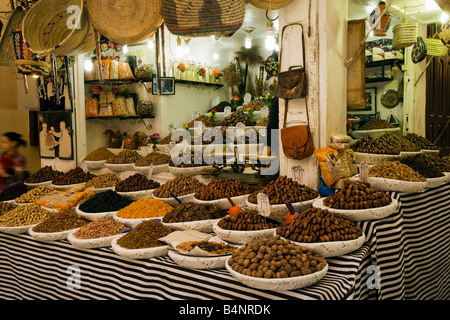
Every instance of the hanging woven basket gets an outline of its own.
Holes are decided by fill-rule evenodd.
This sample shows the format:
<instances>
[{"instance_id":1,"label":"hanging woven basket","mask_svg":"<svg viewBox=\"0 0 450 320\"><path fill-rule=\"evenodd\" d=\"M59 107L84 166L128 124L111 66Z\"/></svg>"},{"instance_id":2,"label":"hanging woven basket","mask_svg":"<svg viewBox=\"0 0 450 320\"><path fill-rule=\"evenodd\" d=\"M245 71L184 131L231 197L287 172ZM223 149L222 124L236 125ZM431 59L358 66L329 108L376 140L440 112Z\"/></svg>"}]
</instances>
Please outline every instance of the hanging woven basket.
<instances>
[{"instance_id":1,"label":"hanging woven basket","mask_svg":"<svg viewBox=\"0 0 450 320\"><path fill-rule=\"evenodd\" d=\"M450 49L450 22L447 22L447 23L443 25L441 31L439 35L440 38L442 43L447 46L448 49Z\"/></svg>"},{"instance_id":2,"label":"hanging woven basket","mask_svg":"<svg viewBox=\"0 0 450 320\"><path fill-rule=\"evenodd\" d=\"M395 48L404 48L409 47L413 45L417 42L418 34L418 30L419 26L418 23L407 23L405 19L404 22L393 27L393 41L392 46Z\"/></svg>"},{"instance_id":3,"label":"hanging woven basket","mask_svg":"<svg viewBox=\"0 0 450 320\"><path fill-rule=\"evenodd\" d=\"M441 39L432 38L428 38L424 40L426 44L427 48L427 54L431 56L444 56L448 53L448 49L446 45L445 46L441 40Z\"/></svg>"}]
</instances>

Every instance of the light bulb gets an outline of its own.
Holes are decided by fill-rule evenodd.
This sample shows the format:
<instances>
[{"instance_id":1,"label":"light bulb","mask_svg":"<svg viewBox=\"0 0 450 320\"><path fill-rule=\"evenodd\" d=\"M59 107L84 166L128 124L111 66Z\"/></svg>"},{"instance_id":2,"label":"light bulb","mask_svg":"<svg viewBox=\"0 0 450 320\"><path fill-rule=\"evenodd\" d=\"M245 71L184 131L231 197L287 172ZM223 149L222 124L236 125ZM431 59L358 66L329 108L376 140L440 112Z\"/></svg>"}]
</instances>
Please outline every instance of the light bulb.
<instances>
[{"instance_id":1,"label":"light bulb","mask_svg":"<svg viewBox=\"0 0 450 320\"><path fill-rule=\"evenodd\" d=\"M128 45L124 45L123 48L123 53L126 54L128 53Z\"/></svg>"},{"instance_id":2,"label":"light bulb","mask_svg":"<svg viewBox=\"0 0 450 320\"><path fill-rule=\"evenodd\" d=\"M274 33L273 28L273 24L270 20L267 24L267 28L265 44L266 49L272 51L274 50L276 42Z\"/></svg>"},{"instance_id":3,"label":"light bulb","mask_svg":"<svg viewBox=\"0 0 450 320\"><path fill-rule=\"evenodd\" d=\"M153 50L154 48L154 43L153 39L149 39L147 45L149 49Z\"/></svg>"},{"instance_id":4,"label":"light bulb","mask_svg":"<svg viewBox=\"0 0 450 320\"><path fill-rule=\"evenodd\" d=\"M180 58L182 57L184 52L181 42L181 38L179 37L178 36L177 41L176 55L179 59Z\"/></svg>"},{"instance_id":5,"label":"light bulb","mask_svg":"<svg viewBox=\"0 0 450 320\"><path fill-rule=\"evenodd\" d=\"M93 70L93 64L91 60L89 59L90 60L85 60L84 63L84 67L85 71L90 72Z\"/></svg>"},{"instance_id":6,"label":"light bulb","mask_svg":"<svg viewBox=\"0 0 450 320\"><path fill-rule=\"evenodd\" d=\"M252 38L250 36L246 36L245 41L245 48L250 49L252 46Z\"/></svg>"},{"instance_id":7,"label":"light bulb","mask_svg":"<svg viewBox=\"0 0 450 320\"><path fill-rule=\"evenodd\" d=\"M219 58L219 54L216 52L213 53L213 58L214 60L218 60Z\"/></svg>"},{"instance_id":8,"label":"light bulb","mask_svg":"<svg viewBox=\"0 0 450 320\"><path fill-rule=\"evenodd\" d=\"M39 78L39 75L35 74L33 74L32 77L36 79Z\"/></svg>"},{"instance_id":9,"label":"light bulb","mask_svg":"<svg viewBox=\"0 0 450 320\"><path fill-rule=\"evenodd\" d=\"M186 45L184 48L184 53L185 55L189 55L190 54L190 50L189 46Z\"/></svg>"}]
</instances>

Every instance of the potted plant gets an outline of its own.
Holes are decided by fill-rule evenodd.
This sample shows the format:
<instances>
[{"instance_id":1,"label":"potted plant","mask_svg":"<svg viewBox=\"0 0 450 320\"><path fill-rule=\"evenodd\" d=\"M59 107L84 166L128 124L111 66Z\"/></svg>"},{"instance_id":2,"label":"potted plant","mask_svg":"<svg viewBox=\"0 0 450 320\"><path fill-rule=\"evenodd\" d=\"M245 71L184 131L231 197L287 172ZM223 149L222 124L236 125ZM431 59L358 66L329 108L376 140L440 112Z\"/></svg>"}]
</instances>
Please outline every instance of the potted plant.
<instances>
[{"instance_id":1,"label":"potted plant","mask_svg":"<svg viewBox=\"0 0 450 320\"><path fill-rule=\"evenodd\" d=\"M115 132L110 129L108 129L103 133L109 137L109 142L108 147L111 148L121 148L123 143L124 138L127 136L127 133L122 133L120 130Z\"/></svg>"}]
</instances>

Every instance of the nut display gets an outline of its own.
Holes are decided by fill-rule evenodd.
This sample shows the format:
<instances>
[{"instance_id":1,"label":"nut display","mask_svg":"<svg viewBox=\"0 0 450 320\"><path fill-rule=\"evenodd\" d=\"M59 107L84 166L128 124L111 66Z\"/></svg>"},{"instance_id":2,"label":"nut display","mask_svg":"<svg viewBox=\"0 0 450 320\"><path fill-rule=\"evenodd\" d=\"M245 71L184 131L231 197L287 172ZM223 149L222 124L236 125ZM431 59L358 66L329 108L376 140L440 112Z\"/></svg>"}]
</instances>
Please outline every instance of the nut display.
<instances>
[{"instance_id":1,"label":"nut display","mask_svg":"<svg viewBox=\"0 0 450 320\"><path fill-rule=\"evenodd\" d=\"M22 203L20 204L27 203L33 203L41 198L46 195L53 191L53 189L45 186L40 186L42 187L35 188L15 199L16 203Z\"/></svg>"},{"instance_id":2,"label":"nut display","mask_svg":"<svg viewBox=\"0 0 450 320\"><path fill-rule=\"evenodd\" d=\"M100 188L116 187L115 186L122 181L122 179L118 176L112 173L106 173L95 177L90 180L90 181L86 182L85 187L89 187L101 189Z\"/></svg>"},{"instance_id":3,"label":"nut display","mask_svg":"<svg viewBox=\"0 0 450 320\"><path fill-rule=\"evenodd\" d=\"M199 191L195 193L195 198L199 200L208 201L216 200L226 198L226 194L232 197L247 195L253 192L253 188L250 186L238 180L230 178L219 178L211 181L206 187Z\"/></svg>"},{"instance_id":4,"label":"nut display","mask_svg":"<svg viewBox=\"0 0 450 320\"><path fill-rule=\"evenodd\" d=\"M109 159L109 158L114 157L115 154L106 148L102 147L100 147L89 154L83 159L86 161L101 161Z\"/></svg>"},{"instance_id":5,"label":"nut display","mask_svg":"<svg viewBox=\"0 0 450 320\"><path fill-rule=\"evenodd\" d=\"M0 216L5 213L12 210L13 209L17 207L17 205L13 203L4 202L0 202Z\"/></svg>"},{"instance_id":6,"label":"nut display","mask_svg":"<svg viewBox=\"0 0 450 320\"><path fill-rule=\"evenodd\" d=\"M29 191L32 188L30 188L23 183L17 183L8 187L0 193L0 201L8 201L13 200Z\"/></svg>"},{"instance_id":7,"label":"nut display","mask_svg":"<svg viewBox=\"0 0 450 320\"><path fill-rule=\"evenodd\" d=\"M165 223L171 223L188 222L205 220L214 219L219 219L224 217L228 214L227 210L217 208L215 205L207 204L199 204L190 202L186 202L177 206L171 211L164 216L162 221Z\"/></svg>"},{"instance_id":8,"label":"nut display","mask_svg":"<svg viewBox=\"0 0 450 320\"><path fill-rule=\"evenodd\" d=\"M399 155L401 151L383 141L377 138L368 137L363 139L359 140L350 147L354 152L374 154L378 154Z\"/></svg>"},{"instance_id":9,"label":"nut display","mask_svg":"<svg viewBox=\"0 0 450 320\"><path fill-rule=\"evenodd\" d=\"M316 191L305 186L286 176L281 176L274 180L273 180L263 188L251 194L248 199L249 203L257 204L257 193L263 193L267 195L270 201L270 204L273 205L284 204L287 199L294 203L302 202L314 199L319 197L319 193Z\"/></svg>"},{"instance_id":10,"label":"nut display","mask_svg":"<svg viewBox=\"0 0 450 320\"><path fill-rule=\"evenodd\" d=\"M225 255L230 254L235 251L238 247L230 245L231 244L220 243L212 241L189 241L178 244L176 247L176 249L182 252L189 252L193 250L193 249L197 247L211 254L218 255Z\"/></svg>"},{"instance_id":11,"label":"nut display","mask_svg":"<svg viewBox=\"0 0 450 320\"><path fill-rule=\"evenodd\" d=\"M209 117L205 115L202 115L200 116L188 123L188 127L190 128L194 128L195 126L195 122L202 122L205 126L206 127L214 127L219 125L220 123L221 122L211 120L210 117Z\"/></svg>"},{"instance_id":12,"label":"nut display","mask_svg":"<svg viewBox=\"0 0 450 320\"><path fill-rule=\"evenodd\" d=\"M190 160L185 159L187 157L181 153L180 151L179 159L176 159L176 164L173 160L175 159L171 159L171 161L169 164L170 167L181 168L190 168L206 166L208 165L205 162L201 153L198 155L194 153L191 152L190 156ZM188 154L187 158L189 158Z\"/></svg>"},{"instance_id":13,"label":"nut display","mask_svg":"<svg viewBox=\"0 0 450 320\"><path fill-rule=\"evenodd\" d=\"M294 216L293 221L285 222L276 230L276 234L282 237L297 242L310 243L353 240L362 236L362 230L354 222L341 218L337 217L332 213L327 210L323 210L319 208L310 208Z\"/></svg>"},{"instance_id":14,"label":"nut display","mask_svg":"<svg viewBox=\"0 0 450 320\"><path fill-rule=\"evenodd\" d=\"M388 206L393 201L390 195L384 192L376 190L371 187L369 183L365 183L361 181L357 181L347 185L342 189L331 196L326 197L323 202L325 206L336 209L354 210L374 208Z\"/></svg>"},{"instance_id":15,"label":"nut display","mask_svg":"<svg viewBox=\"0 0 450 320\"><path fill-rule=\"evenodd\" d=\"M260 126L264 127L268 126L269 121L268 117L261 119L256 125L256 126Z\"/></svg>"},{"instance_id":16,"label":"nut display","mask_svg":"<svg viewBox=\"0 0 450 320\"><path fill-rule=\"evenodd\" d=\"M308 275L323 270L327 265L326 259L320 255L308 249L295 244L288 240L283 239L278 235L271 238L262 238L242 246L232 254L227 263L235 271L244 275L260 278L271 279L295 277Z\"/></svg>"},{"instance_id":17,"label":"nut display","mask_svg":"<svg viewBox=\"0 0 450 320\"><path fill-rule=\"evenodd\" d=\"M234 126L241 122L242 123L246 126L250 126L255 124L251 119L249 116L244 113L245 112L244 108L239 109L228 116L223 120L220 123L221 126L227 126L225 127Z\"/></svg>"},{"instance_id":18,"label":"nut display","mask_svg":"<svg viewBox=\"0 0 450 320\"><path fill-rule=\"evenodd\" d=\"M166 236L173 231L159 221L153 219L153 220L144 221L138 225L132 230L128 232L117 240L117 244L122 247L126 249L139 249L152 248L162 246L166 244L158 240L158 239Z\"/></svg>"},{"instance_id":19,"label":"nut display","mask_svg":"<svg viewBox=\"0 0 450 320\"><path fill-rule=\"evenodd\" d=\"M117 184L115 188L116 192L133 192L147 190L152 190L160 187L160 183L151 179L150 180L144 175L136 173Z\"/></svg>"},{"instance_id":20,"label":"nut display","mask_svg":"<svg viewBox=\"0 0 450 320\"><path fill-rule=\"evenodd\" d=\"M159 143L159 144L164 145L170 144L172 141L172 136L170 133L169 135L162 139ZM175 142L177 143L181 143L183 140L183 136L180 136L178 140L178 141Z\"/></svg>"},{"instance_id":21,"label":"nut display","mask_svg":"<svg viewBox=\"0 0 450 320\"><path fill-rule=\"evenodd\" d=\"M53 180L52 184L55 185L68 185L84 183L89 181L95 177L96 176L89 172L86 173L79 167L70 170L63 175Z\"/></svg>"},{"instance_id":22,"label":"nut display","mask_svg":"<svg viewBox=\"0 0 450 320\"><path fill-rule=\"evenodd\" d=\"M403 164L398 161L384 161L369 168L369 176L374 177L406 181L415 182L422 182L426 181L425 177L424 177L419 173L414 170L408 166Z\"/></svg>"},{"instance_id":23,"label":"nut display","mask_svg":"<svg viewBox=\"0 0 450 320\"><path fill-rule=\"evenodd\" d=\"M143 157L137 152L134 150L126 149L121 151L116 155L106 160L107 165L108 164L130 164L135 163Z\"/></svg>"},{"instance_id":24,"label":"nut display","mask_svg":"<svg viewBox=\"0 0 450 320\"><path fill-rule=\"evenodd\" d=\"M51 166L44 166L44 167L40 169L29 177L24 180L25 183L34 184L52 181L57 178L63 175L64 173L60 171L57 171L53 170Z\"/></svg>"},{"instance_id":25,"label":"nut display","mask_svg":"<svg viewBox=\"0 0 450 320\"><path fill-rule=\"evenodd\" d=\"M50 233L61 232L76 229L89 223L89 221L68 210L62 210L64 211L59 211L51 215L45 220L41 222L33 228L33 231L39 233Z\"/></svg>"},{"instance_id":26,"label":"nut display","mask_svg":"<svg viewBox=\"0 0 450 320\"><path fill-rule=\"evenodd\" d=\"M196 178L189 176L185 176L181 175L165 183L154 191L153 194L155 197L162 198L171 198L170 192L174 194L178 197L195 193L201 190L207 186Z\"/></svg>"},{"instance_id":27,"label":"nut display","mask_svg":"<svg viewBox=\"0 0 450 320\"><path fill-rule=\"evenodd\" d=\"M137 161L135 164L136 167L145 167L150 166L153 164L155 166L159 165L168 164L171 162L171 156L166 154L157 152L154 152L150 154Z\"/></svg>"},{"instance_id":28,"label":"nut display","mask_svg":"<svg viewBox=\"0 0 450 320\"><path fill-rule=\"evenodd\" d=\"M137 219L154 218L163 217L169 212L173 210L173 207L161 200L157 199L142 198L132 203L128 206L120 210L116 213L117 217L125 219Z\"/></svg>"},{"instance_id":29,"label":"nut display","mask_svg":"<svg viewBox=\"0 0 450 320\"><path fill-rule=\"evenodd\" d=\"M409 140L396 134L391 133L387 133L380 137L379 140L391 146L395 149L400 151L411 152L416 152L421 150L422 148Z\"/></svg>"},{"instance_id":30,"label":"nut display","mask_svg":"<svg viewBox=\"0 0 450 320\"><path fill-rule=\"evenodd\" d=\"M277 228L280 224L278 222L265 218L255 211L242 211L233 216L227 216L219 220L218 225L221 229L240 231L251 231L271 229Z\"/></svg>"},{"instance_id":31,"label":"nut display","mask_svg":"<svg viewBox=\"0 0 450 320\"><path fill-rule=\"evenodd\" d=\"M82 226L76 231L73 234L74 237L78 239L94 239L108 237L117 235L129 228L121 223L114 220L106 219L102 218L97 220L96 220Z\"/></svg>"},{"instance_id":32,"label":"nut display","mask_svg":"<svg viewBox=\"0 0 450 320\"><path fill-rule=\"evenodd\" d=\"M416 134L412 133L409 133L404 137L416 145L418 145L421 149L430 150L439 150L439 148L431 142L425 138Z\"/></svg>"},{"instance_id":33,"label":"nut display","mask_svg":"<svg viewBox=\"0 0 450 320\"><path fill-rule=\"evenodd\" d=\"M427 154L420 154L415 156L411 156L400 160L400 162L410 167L417 172L426 178L436 178L445 176L444 171L442 170L446 170L444 166L438 162L439 160L431 155Z\"/></svg>"},{"instance_id":34,"label":"nut display","mask_svg":"<svg viewBox=\"0 0 450 320\"><path fill-rule=\"evenodd\" d=\"M0 226L5 227L10 227L27 226L37 224L47 219L51 214L46 210L37 205L31 204L29 205L25 205L19 206L7 212L0 216Z\"/></svg>"},{"instance_id":35,"label":"nut display","mask_svg":"<svg viewBox=\"0 0 450 320\"><path fill-rule=\"evenodd\" d=\"M381 119L377 118L374 118L370 120L370 121L358 128L358 130L368 130L385 129L396 128L393 125Z\"/></svg>"},{"instance_id":36,"label":"nut display","mask_svg":"<svg viewBox=\"0 0 450 320\"><path fill-rule=\"evenodd\" d=\"M108 190L103 192L102 192L95 195L90 199L82 203L79 207L80 210L87 213L91 213L114 212L120 210L130 205L133 201L127 198L120 195L116 192L112 190Z\"/></svg>"}]
</instances>

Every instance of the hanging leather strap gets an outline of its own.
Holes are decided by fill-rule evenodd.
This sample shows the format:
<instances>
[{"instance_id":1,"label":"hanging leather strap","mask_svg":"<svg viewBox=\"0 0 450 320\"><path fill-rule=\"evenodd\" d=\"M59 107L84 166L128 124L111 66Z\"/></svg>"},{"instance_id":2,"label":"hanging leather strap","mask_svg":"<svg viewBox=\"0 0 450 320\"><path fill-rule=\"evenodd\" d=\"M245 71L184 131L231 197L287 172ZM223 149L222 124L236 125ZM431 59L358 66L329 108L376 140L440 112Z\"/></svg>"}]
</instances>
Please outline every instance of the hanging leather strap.
<instances>
[{"instance_id":1,"label":"hanging leather strap","mask_svg":"<svg viewBox=\"0 0 450 320\"><path fill-rule=\"evenodd\" d=\"M305 38L303 25L300 23L292 23L285 25L282 30L281 36L281 43L284 38L284 34L287 27L295 25L299 25L301 27L302 31L302 52L303 62L303 66L306 70L306 52L305 45L306 43ZM282 70L281 65L282 67L282 59L283 47L282 42L281 44L279 59L279 65L278 69L281 71ZM292 66L288 69L290 70L297 67L302 67L300 66Z\"/></svg>"},{"instance_id":2,"label":"hanging leather strap","mask_svg":"<svg viewBox=\"0 0 450 320\"><path fill-rule=\"evenodd\" d=\"M287 120L288 110L289 100L285 100L285 106L284 121L283 128L286 128L287 124ZM307 98L305 99L306 107L307 122L308 126L310 122L309 118L309 114L308 107Z\"/></svg>"}]
</instances>

